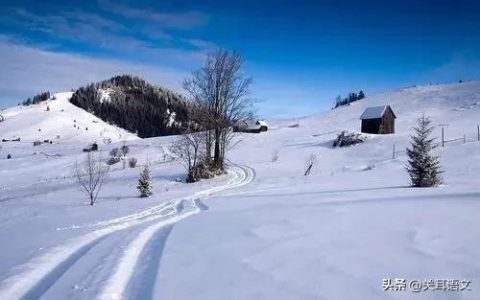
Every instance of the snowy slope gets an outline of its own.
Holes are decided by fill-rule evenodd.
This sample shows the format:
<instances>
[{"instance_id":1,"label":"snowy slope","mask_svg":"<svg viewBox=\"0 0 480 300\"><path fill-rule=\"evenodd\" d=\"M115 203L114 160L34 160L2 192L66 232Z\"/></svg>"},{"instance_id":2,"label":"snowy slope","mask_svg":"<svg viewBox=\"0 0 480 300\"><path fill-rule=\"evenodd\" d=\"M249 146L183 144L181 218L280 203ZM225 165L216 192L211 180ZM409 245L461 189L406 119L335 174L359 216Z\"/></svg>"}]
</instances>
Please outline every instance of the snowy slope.
<instances>
[{"instance_id":1,"label":"snowy slope","mask_svg":"<svg viewBox=\"0 0 480 300\"><path fill-rule=\"evenodd\" d=\"M32 142L37 139L42 141L46 139L53 140L57 139L63 141L72 139L92 142L96 140L100 142L104 139L109 138L115 141L136 139L136 135L114 126L108 124L84 110L73 105L69 102L72 92L56 93L51 99L41 103L29 106L19 106L0 112L7 120L0 125L0 137L3 139L14 139L20 137L23 142Z\"/></svg>"},{"instance_id":2,"label":"snowy slope","mask_svg":"<svg viewBox=\"0 0 480 300\"><path fill-rule=\"evenodd\" d=\"M175 137L167 137L128 141L130 156L139 158L139 166L150 162L156 194L150 199L138 199L135 187L140 167L130 169L117 165L112 168L107 185L96 206L90 207L69 176L73 161L82 159L80 141L87 142L96 136L77 135L67 127L62 135L72 139L35 149L31 144L4 143L0 153L0 242L3 246L0 256L0 298L87 299L474 299L480 298L480 147L477 137L477 125L480 121L480 82L458 84L413 87L369 97L348 106L300 119L297 127L291 127L297 120L269 120L269 131L261 134L246 134L239 136L229 158L233 165L226 176L189 185L175 181L184 173L177 160L172 161L168 146ZM434 135L439 137L443 126L448 140L460 139L438 149L444 172L444 184L437 188L415 189L408 187L404 151L416 119L424 113L431 117L435 126ZM330 145L341 130L359 131L360 116L366 107L389 104L397 115L395 135L370 135L366 143L336 150ZM469 291L456 292L450 291L383 291L382 282L385 278L404 278L408 280L449 279L470 280ZM309 177L303 176L305 158L313 153L319 158ZM104 153L123 144L120 138L110 144L99 144ZM35 137L35 124L31 130L19 129L18 135ZM398 152L392 160L393 144ZM59 155L45 156L33 151ZM278 160L272 161L273 153L278 153ZM10 151L13 159L3 159ZM26 121L18 118L23 127Z\"/></svg>"}]
</instances>

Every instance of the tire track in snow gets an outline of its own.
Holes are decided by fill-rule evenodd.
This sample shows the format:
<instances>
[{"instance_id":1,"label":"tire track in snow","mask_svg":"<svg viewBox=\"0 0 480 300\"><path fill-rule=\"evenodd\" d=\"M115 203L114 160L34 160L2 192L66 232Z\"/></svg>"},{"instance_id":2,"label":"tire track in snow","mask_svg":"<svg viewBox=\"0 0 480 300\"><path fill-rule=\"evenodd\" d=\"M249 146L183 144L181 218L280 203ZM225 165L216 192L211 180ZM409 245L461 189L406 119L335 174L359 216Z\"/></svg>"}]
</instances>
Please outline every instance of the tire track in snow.
<instances>
[{"instance_id":1,"label":"tire track in snow","mask_svg":"<svg viewBox=\"0 0 480 300\"><path fill-rule=\"evenodd\" d=\"M142 270L141 261L142 253L153 251L149 247L150 241L155 240L165 227L169 226L169 230L163 237L161 242L162 251L174 223L209 208L199 200L208 196L215 192L218 192L242 186L251 182L255 176L254 170L248 167L235 165L235 171L239 180L229 185L206 191L181 202L180 204L182 213L178 214L170 219L159 222L144 229L138 236L127 248L117 267L98 297L98 299L122 299L126 297L128 286L134 278L138 287L134 287L135 293L151 297L153 285L147 285L140 286L138 283L145 282L152 280L151 276L156 276L157 268L153 272L144 271L142 275L135 277L135 272L137 268ZM161 253L156 259L154 265L158 267L161 257Z\"/></svg>"},{"instance_id":2,"label":"tire track in snow","mask_svg":"<svg viewBox=\"0 0 480 300\"><path fill-rule=\"evenodd\" d=\"M105 237L118 231L151 221L158 220L155 224L149 226L130 244L116 269L127 270L129 276L121 281L125 286L117 285L110 285L103 290L116 295L118 290L122 293L133 271L134 264L138 259L139 252L133 249L138 246L140 252L148 241L159 229L179 221L208 208L198 200L215 193L247 184L254 178L254 170L248 167L235 165L229 170L237 175L225 185L211 188L181 199L172 201L131 215L102 222L95 224L101 228L80 237L72 239L66 243L53 248L49 251L11 270L13 274L0 283L0 299L26 299L39 298L66 272L82 257L87 253Z\"/></svg>"}]
</instances>

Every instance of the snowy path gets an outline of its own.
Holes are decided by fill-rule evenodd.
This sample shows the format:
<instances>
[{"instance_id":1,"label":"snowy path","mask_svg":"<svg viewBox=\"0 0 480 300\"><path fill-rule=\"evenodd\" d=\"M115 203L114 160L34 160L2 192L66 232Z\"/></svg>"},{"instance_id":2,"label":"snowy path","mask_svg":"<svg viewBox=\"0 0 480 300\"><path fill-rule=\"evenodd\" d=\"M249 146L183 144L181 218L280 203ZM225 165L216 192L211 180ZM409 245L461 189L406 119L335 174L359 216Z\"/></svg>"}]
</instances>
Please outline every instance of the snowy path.
<instances>
[{"instance_id":1,"label":"snowy path","mask_svg":"<svg viewBox=\"0 0 480 300\"><path fill-rule=\"evenodd\" d=\"M24 264L11 270L12 275L0 283L0 299L17 299L24 298L31 299L44 298L48 299L53 295L68 295L79 290L86 292L80 297L108 299L117 299L123 297L132 282L133 287L137 283L145 284L154 280L146 278L138 279L140 277L156 276L147 270L152 261L145 265L145 259L153 259L157 261L157 266L161 256L161 250L174 223L208 208L199 200L216 193L248 184L254 177L254 171L248 167L234 165L229 170L235 175L227 184L210 188L181 199L171 201L127 216L93 224L82 225L74 228L91 227L96 229L92 232L82 235L54 248ZM148 294L143 285L142 292ZM76 294L75 299L80 295Z\"/></svg>"}]
</instances>

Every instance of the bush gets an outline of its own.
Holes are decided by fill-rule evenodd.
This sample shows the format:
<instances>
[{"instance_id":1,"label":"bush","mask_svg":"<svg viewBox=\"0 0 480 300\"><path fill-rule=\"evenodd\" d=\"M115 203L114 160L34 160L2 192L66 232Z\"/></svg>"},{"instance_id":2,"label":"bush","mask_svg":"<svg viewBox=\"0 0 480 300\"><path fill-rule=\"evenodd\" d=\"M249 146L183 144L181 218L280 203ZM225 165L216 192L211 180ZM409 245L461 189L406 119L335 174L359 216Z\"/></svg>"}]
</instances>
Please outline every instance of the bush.
<instances>
[{"instance_id":1,"label":"bush","mask_svg":"<svg viewBox=\"0 0 480 300\"><path fill-rule=\"evenodd\" d=\"M137 164L137 159L135 158L131 158L128 160L128 164L130 168L135 168Z\"/></svg>"},{"instance_id":2,"label":"bush","mask_svg":"<svg viewBox=\"0 0 480 300\"><path fill-rule=\"evenodd\" d=\"M113 165L117 163L122 159L119 158L121 157L113 156L109 158L107 162L108 165Z\"/></svg>"},{"instance_id":3,"label":"bush","mask_svg":"<svg viewBox=\"0 0 480 300\"><path fill-rule=\"evenodd\" d=\"M7 159L11 159L12 158L11 154L8 154L7 157Z\"/></svg>"},{"instance_id":4,"label":"bush","mask_svg":"<svg viewBox=\"0 0 480 300\"><path fill-rule=\"evenodd\" d=\"M122 156L120 151L119 148L114 148L110 151L110 155L113 157L118 157Z\"/></svg>"},{"instance_id":5,"label":"bush","mask_svg":"<svg viewBox=\"0 0 480 300\"><path fill-rule=\"evenodd\" d=\"M120 149L124 157L125 156L129 153L129 148L128 146L124 144Z\"/></svg>"},{"instance_id":6,"label":"bush","mask_svg":"<svg viewBox=\"0 0 480 300\"><path fill-rule=\"evenodd\" d=\"M353 133L349 133L345 131L342 131L333 142L333 147L343 147L358 144L364 142L366 139L366 137L360 134Z\"/></svg>"}]
</instances>

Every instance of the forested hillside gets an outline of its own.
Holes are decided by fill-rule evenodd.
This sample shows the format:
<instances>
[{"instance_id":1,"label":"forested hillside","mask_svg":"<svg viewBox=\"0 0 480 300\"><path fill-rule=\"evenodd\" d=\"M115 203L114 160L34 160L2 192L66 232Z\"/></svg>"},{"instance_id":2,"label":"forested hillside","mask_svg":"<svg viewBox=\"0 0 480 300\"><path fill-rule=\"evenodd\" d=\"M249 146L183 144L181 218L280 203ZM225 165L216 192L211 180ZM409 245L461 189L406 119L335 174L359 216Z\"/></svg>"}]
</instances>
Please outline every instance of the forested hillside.
<instances>
[{"instance_id":1,"label":"forested hillside","mask_svg":"<svg viewBox=\"0 0 480 300\"><path fill-rule=\"evenodd\" d=\"M71 99L71 103L86 110L105 121L137 134L140 138L178 134L187 130L193 124L189 115L195 105L182 96L166 89L152 85L140 78L127 75L121 75L107 80L82 87L75 91Z\"/></svg>"}]
</instances>

